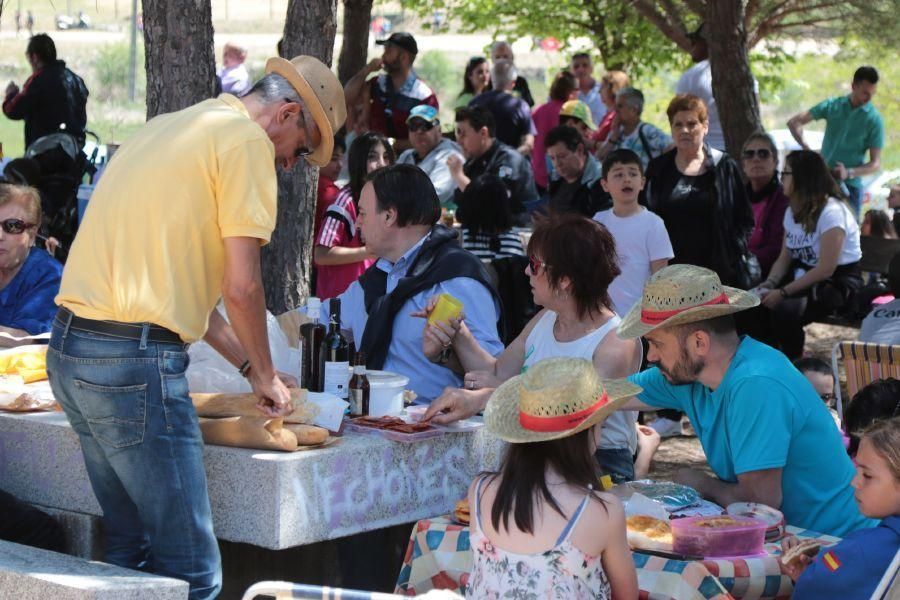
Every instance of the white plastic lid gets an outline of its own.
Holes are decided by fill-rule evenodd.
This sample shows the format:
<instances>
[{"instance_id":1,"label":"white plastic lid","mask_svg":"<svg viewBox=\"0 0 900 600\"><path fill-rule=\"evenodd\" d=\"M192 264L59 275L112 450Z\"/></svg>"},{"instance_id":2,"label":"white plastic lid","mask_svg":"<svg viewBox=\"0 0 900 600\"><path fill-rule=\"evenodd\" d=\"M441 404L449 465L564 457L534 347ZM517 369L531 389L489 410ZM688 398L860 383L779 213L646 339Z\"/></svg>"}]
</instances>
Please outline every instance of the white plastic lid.
<instances>
[{"instance_id":1,"label":"white plastic lid","mask_svg":"<svg viewBox=\"0 0 900 600\"><path fill-rule=\"evenodd\" d=\"M310 296L307 300L306 309L307 307L307 314L311 314L318 313L321 307L321 301L318 297Z\"/></svg>"},{"instance_id":2,"label":"white plastic lid","mask_svg":"<svg viewBox=\"0 0 900 600\"><path fill-rule=\"evenodd\" d=\"M375 370L367 370L366 374L371 388L398 387L405 388L409 381L409 377L391 372Z\"/></svg>"}]
</instances>

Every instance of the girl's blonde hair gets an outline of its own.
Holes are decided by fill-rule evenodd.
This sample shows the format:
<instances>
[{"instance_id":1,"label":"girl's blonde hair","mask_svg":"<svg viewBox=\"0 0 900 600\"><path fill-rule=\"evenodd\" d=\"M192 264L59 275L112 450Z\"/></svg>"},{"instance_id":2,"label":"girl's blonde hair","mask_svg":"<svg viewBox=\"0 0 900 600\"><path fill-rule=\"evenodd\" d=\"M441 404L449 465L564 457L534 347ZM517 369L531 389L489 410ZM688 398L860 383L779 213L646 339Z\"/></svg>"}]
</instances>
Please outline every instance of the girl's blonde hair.
<instances>
[{"instance_id":1,"label":"girl's blonde hair","mask_svg":"<svg viewBox=\"0 0 900 600\"><path fill-rule=\"evenodd\" d=\"M894 478L900 482L900 417L895 417L888 419L878 420L863 433L862 440L868 440L875 451L885 459Z\"/></svg>"}]
</instances>

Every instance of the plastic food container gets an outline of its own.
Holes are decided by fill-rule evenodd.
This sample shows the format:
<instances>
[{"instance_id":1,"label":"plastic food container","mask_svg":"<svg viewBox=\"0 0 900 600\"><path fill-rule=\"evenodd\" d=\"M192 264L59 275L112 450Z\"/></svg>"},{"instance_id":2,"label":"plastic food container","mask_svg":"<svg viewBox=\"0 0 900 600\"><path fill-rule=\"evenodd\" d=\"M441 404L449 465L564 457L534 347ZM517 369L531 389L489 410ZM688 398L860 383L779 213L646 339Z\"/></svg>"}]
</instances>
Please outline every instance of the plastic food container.
<instances>
[{"instance_id":1,"label":"plastic food container","mask_svg":"<svg viewBox=\"0 0 900 600\"><path fill-rule=\"evenodd\" d=\"M387 371L367 370L367 375L370 386L369 416L376 417L387 415L398 415L404 410L404 390L409 381L408 377Z\"/></svg>"},{"instance_id":2,"label":"plastic food container","mask_svg":"<svg viewBox=\"0 0 900 600\"><path fill-rule=\"evenodd\" d=\"M761 520L749 517L721 515L710 517L690 517L672 520L670 524L673 532L673 549L675 553L713 558L750 556L762 553L767 523Z\"/></svg>"}]
</instances>

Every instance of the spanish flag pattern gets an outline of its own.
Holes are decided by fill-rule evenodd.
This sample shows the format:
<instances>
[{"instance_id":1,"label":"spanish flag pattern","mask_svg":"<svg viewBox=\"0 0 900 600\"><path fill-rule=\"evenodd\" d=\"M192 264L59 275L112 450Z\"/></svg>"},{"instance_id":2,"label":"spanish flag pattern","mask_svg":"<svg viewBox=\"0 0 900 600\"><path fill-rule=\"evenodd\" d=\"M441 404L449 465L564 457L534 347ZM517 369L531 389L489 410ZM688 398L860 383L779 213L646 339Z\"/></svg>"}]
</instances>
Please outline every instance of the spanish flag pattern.
<instances>
[{"instance_id":1,"label":"spanish flag pattern","mask_svg":"<svg viewBox=\"0 0 900 600\"><path fill-rule=\"evenodd\" d=\"M840 568L842 563L837 557L833 551L829 551L824 554L822 559L824 564L830 572L836 572Z\"/></svg>"}]
</instances>

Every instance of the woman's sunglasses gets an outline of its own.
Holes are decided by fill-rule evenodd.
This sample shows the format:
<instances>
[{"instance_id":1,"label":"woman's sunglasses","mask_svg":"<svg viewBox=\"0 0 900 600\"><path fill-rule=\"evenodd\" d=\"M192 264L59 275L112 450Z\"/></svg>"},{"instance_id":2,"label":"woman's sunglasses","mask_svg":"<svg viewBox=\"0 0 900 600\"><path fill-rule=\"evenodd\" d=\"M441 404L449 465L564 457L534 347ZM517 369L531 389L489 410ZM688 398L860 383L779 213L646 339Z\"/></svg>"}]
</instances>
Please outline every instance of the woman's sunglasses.
<instances>
[{"instance_id":1,"label":"woman's sunglasses","mask_svg":"<svg viewBox=\"0 0 900 600\"><path fill-rule=\"evenodd\" d=\"M20 219L7 219L0 222L0 227L6 234L19 234L23 233L28 229L35 227L35 224L30 224Z\"/></svg>"},{"instance_id":2,"label":"woman's sunglasses","mask_svg":"<svg viewBox=\"0 0 900 600\"><path fill-rule=\"evenodd\" d=\"M532 274L537 275L539 274L540 269L544 267L546 263L537 259L533 254L528 257L528 262L529 268Z\"/></svg>"},{"instance_id":3,"label":"woman's sunglasses","mask_svg":"<svg viewBox=\"0 0 900 600\"><path fill-rule=\"evenodd\" d=\"M751 159L755 156L763 160L770 158L772 154L770 150L765 148L759 149L750 149L744 150L742 155L744 159Z\"/></svg>"}]
</instances>

